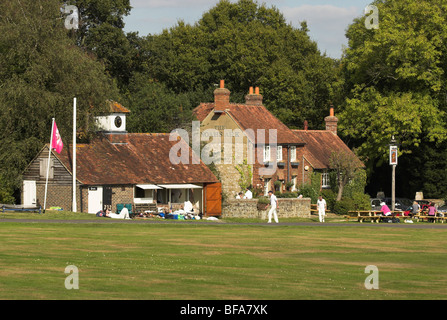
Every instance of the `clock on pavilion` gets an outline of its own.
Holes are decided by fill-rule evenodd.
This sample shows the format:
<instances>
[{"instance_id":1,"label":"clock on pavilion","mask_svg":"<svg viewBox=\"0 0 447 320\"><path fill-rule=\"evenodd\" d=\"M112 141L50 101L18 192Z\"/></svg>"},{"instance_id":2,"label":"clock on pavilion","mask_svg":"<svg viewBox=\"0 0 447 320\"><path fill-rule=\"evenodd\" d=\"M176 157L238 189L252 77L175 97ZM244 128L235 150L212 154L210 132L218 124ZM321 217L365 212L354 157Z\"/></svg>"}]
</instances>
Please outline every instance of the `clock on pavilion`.
<instances>
[{"instance_id":1,"label":"clock on pavilion","mask_svg":"<svg viewBox=\"0 0 447 320\"><path fill-rule=\"evenodd\" d=\"M130 111L117 102L113 101L109 101L110 105L110 114L99 116L96 117L96 122L100 131L103 131L107 133L127 133L126 128L126 116Z\"/></svg>"}]
</instances>

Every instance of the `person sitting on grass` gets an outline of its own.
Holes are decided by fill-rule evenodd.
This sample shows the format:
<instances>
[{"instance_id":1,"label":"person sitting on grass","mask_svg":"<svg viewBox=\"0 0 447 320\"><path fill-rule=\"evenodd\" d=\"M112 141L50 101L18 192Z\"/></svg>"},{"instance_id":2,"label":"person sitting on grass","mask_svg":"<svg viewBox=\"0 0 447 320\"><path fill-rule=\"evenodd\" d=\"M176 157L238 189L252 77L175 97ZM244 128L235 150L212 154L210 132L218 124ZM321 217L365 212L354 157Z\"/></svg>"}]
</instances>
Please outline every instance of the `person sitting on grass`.
<instances>
[{"instance_id":1,"label":"person sitting on grass","mask_svg":"<svg viewBox=\"0 0 447 320\"><path fill-rule=\"evenodd\" d=\"M97 217L109 217L110 211L108 208L107 209L98 211L96 214Z\"/></svg>"},{"instance_id":2,"label":"person sitting on grass","mask_svg":"<svg viewBox=\"0 0 447 320\"><path fill-rule=\"evenodd\" d=\"M111 213L108 214L108 217L115 219L131 219L129 215L128 209L125 207L124 207L119 214Z\"/></svg>"}]
</instances>

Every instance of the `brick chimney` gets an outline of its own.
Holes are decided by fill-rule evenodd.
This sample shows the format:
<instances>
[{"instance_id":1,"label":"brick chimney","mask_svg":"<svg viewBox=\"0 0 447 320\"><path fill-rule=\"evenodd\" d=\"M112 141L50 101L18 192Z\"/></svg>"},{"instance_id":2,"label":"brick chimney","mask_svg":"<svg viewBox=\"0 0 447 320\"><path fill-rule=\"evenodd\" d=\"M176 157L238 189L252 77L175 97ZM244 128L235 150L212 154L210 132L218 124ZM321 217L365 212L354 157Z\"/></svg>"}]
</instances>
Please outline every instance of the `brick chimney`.
<instances>
[{"instance_id":1,"label":"brick chimney","mask_svg":"<svg viewBox=\"0 0 447 320\"><path fill-rule=\"evenodd\" d=\"M330 115L326 117L325 118L326 126L326 130L329 131L330 131L336 135L337 135L337 127L338 119L334 114L334 108L335 107L331 106L330 111Z\"/></svg>"},{"instance_id":2,"label":"brick chimney","mask_svg":"<svg viewBox=\"0 0 447 320\"><path fill-rule=\"evenodd\" d=\"M308 122L306 119L304 122L304 130L307 131L308 131Z\"/></svg>"},{"instance_id":3,"label":"brick chimney","mask_svg":"<svg viewBox=\"0 0 447 320\"><path fill-rule=\"evenodd\" d=\"M259 87L256 87L255 90L254 94L253 92L253 87L250 87L249 94L245 96L246 101L246 105L262 105L263 101L263 99L262 95L260 95L259 91Z\"/></svg>"},{"instance_id":4,"label":"brick chimney","mask_svg":"<svg viewBox=\"0 0 447 320\"><path fill-rule=\"evenodd\" d=\"M217 113L222 113L230 103L230 92L229 90L225 88L225 84L224 80L220 80L220 86L214 92L214 99L215 97L214 105L215 103L214 112Z\"/></svg>"}]
</instances>

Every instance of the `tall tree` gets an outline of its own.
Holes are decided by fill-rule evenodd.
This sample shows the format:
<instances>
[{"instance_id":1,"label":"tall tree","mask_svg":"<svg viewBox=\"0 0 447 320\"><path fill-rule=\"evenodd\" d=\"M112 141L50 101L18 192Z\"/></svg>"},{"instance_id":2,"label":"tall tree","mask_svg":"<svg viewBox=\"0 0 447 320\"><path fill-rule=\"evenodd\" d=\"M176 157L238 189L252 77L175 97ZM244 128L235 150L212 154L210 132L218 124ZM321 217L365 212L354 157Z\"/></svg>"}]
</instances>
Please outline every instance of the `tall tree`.
<instances>
[{"instance_id":1,"label":"tall tree","mask_svg":"<svg viewBox=\"0 0 447 320\"><path fill-rule=\"evenodd\" d=\"M79 16L79 28L75 33L69 32L76 40L78 46L93 54L105 64L107 72L115 79L122 90L124 91L129 82L132 72L137 66L136 62L138 59L138 33L132 33L126 34L123 29L125 24L124 19L131 11L130 0L66 0L65 5L73 5L78 8Z\"/></svg>"},{"instance_id":2,"label":"tall tree","mask_svg":"<svg viewBox=\"0 0 447 320\"><path fill-rule=\"evenodd\" d=\"M78 48L67 35L67 31L64 27L64 17L60 11L60 2L56 0L41 1L25 0L0 1L0 76L0 159L0 180L7 183L6 187L12 189L20 187L21 173L29 162L50 138L51 126L51 118L55 117L63 140L67 142L71 141L73 97L77 97L78 120L79 128L85 125L90 114L104 110L107 99L117 99L117 90L110 78L106 76L104 66Z\"/></svg>"},{"instance_id":3,"label":"tall tree","mask_svg":"<svg viewBox=\"0 0 447 320\"><path fill-rule=\"evenodd\" d=\"M364 170L358 167L359 163L357 158L352 152L342 151L339 152L332 152L330 159L330 166L335 172L338 190L336 201L340 201L342 198L345 186L355 177L357 170Z\"/></svg>"},{"instance_id":4,"label":"tall tree","mask_svg":"<svg viewBox=\"0 0 447 320\"><path fill-rule=\"evenodd\" d=\"M403 0L381 0L373 3L379 9L379 29L369 29L365 27L365 17L358 18L348 27L347 34L349 41L342 63L346 82L347 96L343 111L339 116L341 133L348 137L357 144L359 153L365 160L371 174L376 166L382 166L387 157L388 144L392 135L396 136L401 144L400 150L405 156L418 157L418 150L423 141L431 142L431 146L446 140L447 136L445 113L447 109L447 76L445 72L447 65L447 25L446 16L447 2L443 0L423 0L419 1ZM411 166L411 160L406 163Z\"/></svg>"},{"instance_id":5,"label":"tall tree","mask_svg":"<svg viewBox=\"0 0 447 320\"><path fill-rule=\"evenodd\" d=\"M309 38L305 23L298 29L287 23L281 12L275 7L270 8L253 0L240 0L235 3L225 0L221 0L212 8L194 25L188 25L180 20L176 26L165 30L159 35L151 35L146 38L145 50L148 61L147 66L148 76L166 84L169 89L177 93L199 89L208 90L221 79L225 79L227 87L232 91L232 101L242 102L250 86L259 86L264 98L264 104L285 123L293 127L302 127L304 120L308 120L310 126L316 128L323 127L323 119L327 114L330 104L335 101L341 84L338 78L338 67L335 61L321 54L316 43Z\"/></svg>"}]
</instances>

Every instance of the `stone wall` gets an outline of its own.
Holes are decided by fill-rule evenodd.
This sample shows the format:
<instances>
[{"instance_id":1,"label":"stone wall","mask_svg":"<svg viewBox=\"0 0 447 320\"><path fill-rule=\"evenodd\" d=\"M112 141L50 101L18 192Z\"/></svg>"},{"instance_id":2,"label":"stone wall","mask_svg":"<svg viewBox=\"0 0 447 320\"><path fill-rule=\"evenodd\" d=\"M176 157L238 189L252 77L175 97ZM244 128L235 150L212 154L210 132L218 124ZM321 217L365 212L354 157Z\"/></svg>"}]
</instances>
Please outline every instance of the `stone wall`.
<instances>
[{"instance_id":1,"label":"stone wall","mask_svg":"<svg viewBox=\"0 0 447 320\"><path fill-rule=\"evenodd\" d=\"M252 199L248 200L242 199L228 199L222 208L222 218L257 218L266 220L268 216L268 211L271 207L267 207L267 210L258 209L258 199ZM300 217L305 218L310 218L311 214L310 210L311 198L305 198L300 199L292 198L278 198L278 209L277 211L279 219L284 218Z\"/></svg>"}]
</instances>

